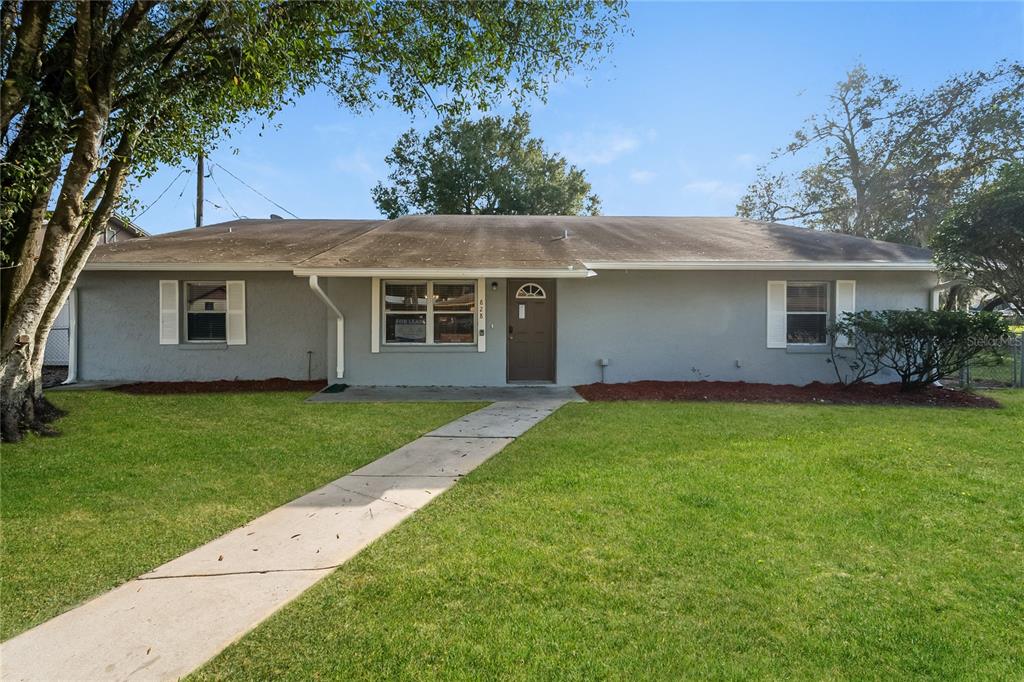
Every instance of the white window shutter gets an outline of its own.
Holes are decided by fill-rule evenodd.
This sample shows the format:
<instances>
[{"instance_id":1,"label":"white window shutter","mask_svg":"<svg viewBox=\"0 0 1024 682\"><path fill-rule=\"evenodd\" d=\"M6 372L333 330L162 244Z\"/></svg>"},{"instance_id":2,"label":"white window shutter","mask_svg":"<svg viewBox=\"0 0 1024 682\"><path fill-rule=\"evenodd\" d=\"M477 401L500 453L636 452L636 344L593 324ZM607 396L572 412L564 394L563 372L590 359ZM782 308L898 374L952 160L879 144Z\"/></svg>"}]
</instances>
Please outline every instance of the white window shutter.
<instances>
[{"instance_id":1,"label":"white window shutter","mask_svg":"<svg viewBox=\"0 0 1024 682\"><path fill-rule=\"evenodd\" d=\"M226 281L227 303L227 327L226 340L228 345L246 345L246 322L245 281Z\"/></svg>"},{"instance_id":2,"label":"white window shutter","mask_svg":"<svg viewBox=\"0 0 1024 682\"><path fill-rule=\"evenodd\" d=\"M787 344L786 313L786 281L767 281L767 348L786 348Z\"/></svg>"},{"instance_id":3,"label":"white window shutter","mask_svg":"<svg viewBox=\"0 0 1024 682\"><path fill-rule=\"evenodd\" d=\"M856 309L856 280L836 280L836 294L835 321L842 321L843 317L846 313L853 313ZM847 337L841 335L836 338L836 345L840 347L847 347L850 345Z\"/></svg>"},{"instance_id":4,"label":"white window shutter","mask_svg":"<svg viewBox=\"0 0 1024 682\"><path fill-rule=\"evenodd\" d=\"M380 278L375 277L371 279L371 344L371 353L380 353L381 308L381 282Z\"/></svg>"},{"instance_id":5,"label":"white window shutter","mask_svg":"<svg viewBox=\"0 0 1024 682\"><path fill-rule=\"evenodd\" d=\"M175 345L179 343L179 283L175 280L159 280L159 345Z\"/></svg>"}]
</instances>

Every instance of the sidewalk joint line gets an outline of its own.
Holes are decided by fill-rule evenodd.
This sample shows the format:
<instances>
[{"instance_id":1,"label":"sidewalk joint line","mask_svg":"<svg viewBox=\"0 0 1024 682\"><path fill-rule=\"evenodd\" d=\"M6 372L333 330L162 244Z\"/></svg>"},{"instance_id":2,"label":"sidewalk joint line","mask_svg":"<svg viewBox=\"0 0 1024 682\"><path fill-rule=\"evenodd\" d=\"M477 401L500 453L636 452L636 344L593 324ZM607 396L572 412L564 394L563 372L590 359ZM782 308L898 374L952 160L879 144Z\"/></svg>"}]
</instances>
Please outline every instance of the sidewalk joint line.
<instances>
[{"instance_id":1,"label":"sidewalk joint line","mask_svg":"<svg viewBox=\"0 0 1024 682\"><path fill-rule=\"evenodd\" d=\"M342 486L335 483L334 486L343 491L364 496L372 499L390 504L406 510L415 512L419 509L380 497L359 492L350 489Z\"/></svg>"},{"instance_id":2,"label":"sidewalk joint line","mask_svg":"<svg viewBox=\"0 0 1024 682\"><path fill-rule=\"evenodd\" d=\"M218 577L244 575L258 575L276 573L301 572L315 572L333 570L339 568L344 562L324 567L304 568L265 569L242 571L231 571L215 573L198 573L166 575L140 576L134 579L138 581L150 581L189 578Z\"/></svg>"},{"instance_id":3,"label":"sidewalk joint line","mask_svg":"<svg viewBox=\"0 0 1024 682\"><path fill-rule=\"evenodd\" d=\"M388 478L444 478L461 477L466 474L453 474L449 475L443 474L357 474L354 473L346 475L346 477ZM358 493L364 495L366 493ZM370 495L365 496L372 497ZM340 484L338 487L341 488Z\"/></svg>"},{"instance_id":4,"label":"sidewalk joint line","mask_svg":"<svg viewBox=\"0 0 1024 682\"><path fill-rule=\"evenodd\" d=\"M426 434L420 438L455 438L478 439L489 439L493 440L504 439L509 439L514 440L518 438L518 436L491 436L469 435L454 435L430 434Z\"/></svg>"}]
</instances>

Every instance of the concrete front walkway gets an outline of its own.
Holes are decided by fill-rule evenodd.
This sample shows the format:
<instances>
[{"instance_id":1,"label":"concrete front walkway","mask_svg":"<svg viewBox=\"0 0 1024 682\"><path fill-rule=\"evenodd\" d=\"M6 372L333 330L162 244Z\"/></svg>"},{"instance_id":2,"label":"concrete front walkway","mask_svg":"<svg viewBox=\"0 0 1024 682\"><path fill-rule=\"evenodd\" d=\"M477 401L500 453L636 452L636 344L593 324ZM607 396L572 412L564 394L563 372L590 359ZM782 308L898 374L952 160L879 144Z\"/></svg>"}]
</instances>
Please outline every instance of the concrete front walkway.
<instances>
[{"instance_id":1,"label":"concrete front walkway","mask_svg":"<svg viewBox=\"0 0 1024 682\"><path fill-rule=\"evenodd\" d=\"M565 398L523 393L516 401L498 402L463 417L327 485L274 510L252 522L0 645L0 676L4 680L173 680L194 670L393 527L438 496L464 476L566 402Z\"/></svg>"}]
</instances>

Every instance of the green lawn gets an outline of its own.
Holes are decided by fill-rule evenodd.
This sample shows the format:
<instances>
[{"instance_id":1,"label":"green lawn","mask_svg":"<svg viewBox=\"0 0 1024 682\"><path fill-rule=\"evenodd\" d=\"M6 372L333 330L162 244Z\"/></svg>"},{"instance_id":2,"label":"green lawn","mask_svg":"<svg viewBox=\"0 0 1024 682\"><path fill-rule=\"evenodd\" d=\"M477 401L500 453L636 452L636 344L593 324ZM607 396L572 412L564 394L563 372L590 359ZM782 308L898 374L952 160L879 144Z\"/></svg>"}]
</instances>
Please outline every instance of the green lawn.
<instances>
[{"instance_id":1,"label":"green lawn","mask_svg":"<svg viewBox=\"0 0 1024 682\"><path fill-rule=\"evenodd\" d=\"M1021 679L1024 670L1024 392L1000 392L1001 410L666 403L573 404L565 407L199 671L197 679L642 679L719 678L834 679L983 678Z\"/></svg>"},{"instance_id":2,"label":"green lawn","mask_svg":"<svg viewBox=\"0 0 1024 682\"><path fill-rule=\"evenodd\" d=\"M471 404L304 404L305 393L280 393L156 396L137 396L108 392L52 392L51 400L71 413L57 424L64 434L58 438L31 437L17 445L3 445L0 490L2 609L0 635L4 639L140 574L322 484L347 473L434 428L480 406Z\"/></svg>"}]
</instances>

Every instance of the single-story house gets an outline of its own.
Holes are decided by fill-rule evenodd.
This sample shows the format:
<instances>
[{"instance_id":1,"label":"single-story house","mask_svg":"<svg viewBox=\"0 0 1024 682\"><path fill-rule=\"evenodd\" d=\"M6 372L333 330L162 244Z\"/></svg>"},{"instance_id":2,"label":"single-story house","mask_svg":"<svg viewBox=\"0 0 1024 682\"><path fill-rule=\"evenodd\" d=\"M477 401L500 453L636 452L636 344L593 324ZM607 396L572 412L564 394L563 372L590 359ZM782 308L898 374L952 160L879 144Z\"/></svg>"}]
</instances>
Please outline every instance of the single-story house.
<instances>
[{"instance_id":1,"label":"single-story house","mask_svg":"<svg viewBox=\"0 0 1024 682\"><path fill-rule=\"evenodd\" d=\"M835 379L828 357L826 325L842 312L865 309L928 308L937 300L937 270L927 249L732 217L649 217L465 216L421 215L389 220L241 220L97 247L75 289L78 380L174 381L284 377L360 385L425 385L490 386L520 383L582 384L600 381L699 379L800 384Z\"/></svg>"}]
</instances>

